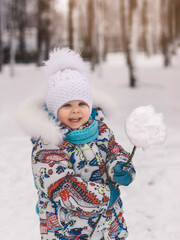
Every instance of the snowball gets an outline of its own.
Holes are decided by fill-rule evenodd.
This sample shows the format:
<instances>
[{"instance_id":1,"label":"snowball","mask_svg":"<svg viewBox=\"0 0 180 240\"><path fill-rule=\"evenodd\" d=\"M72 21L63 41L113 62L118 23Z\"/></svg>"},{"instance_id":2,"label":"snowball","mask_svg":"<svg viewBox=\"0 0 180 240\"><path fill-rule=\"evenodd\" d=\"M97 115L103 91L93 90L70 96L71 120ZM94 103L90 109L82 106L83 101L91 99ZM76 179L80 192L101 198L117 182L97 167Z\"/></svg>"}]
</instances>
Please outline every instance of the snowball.
<instances>
[{"instance_id":1,"label":"snowball","mask_svg":"<svg viewBox=\"0 0 180 240\"><path fill-rule=\"evenodd\" d=\"M125 125L125 130L128 137L131 143L137 147L139 147L143 149L144 150L148 148L150 146L154 144L161 143L165 140L166 134L166 127L163 121L163 114L161 113L156 113L154 108L151 104L147 106L141 106L133 110L133 111L127 119Z\"/></svg>"}]
</instances>

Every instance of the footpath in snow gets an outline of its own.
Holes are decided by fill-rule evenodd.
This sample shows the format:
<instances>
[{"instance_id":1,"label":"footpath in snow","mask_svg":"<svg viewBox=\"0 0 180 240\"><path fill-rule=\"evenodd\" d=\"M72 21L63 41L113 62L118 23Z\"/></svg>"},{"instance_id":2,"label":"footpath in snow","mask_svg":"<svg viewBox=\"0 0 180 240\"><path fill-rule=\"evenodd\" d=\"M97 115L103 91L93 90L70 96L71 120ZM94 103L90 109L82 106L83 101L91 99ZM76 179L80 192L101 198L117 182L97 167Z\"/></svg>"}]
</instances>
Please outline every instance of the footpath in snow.
<instances>
[{"instance_id":1,"label":"footpath in snow","mask_svg":"<svg viewBox=\"0 0 180 240\"><path fill-rule=\"evenodd\" d=\"M127 151L131 151L133 147L126 136L124 129L124 124L127 117L135 107L152 104L158 112L163 112L166 125L167 125L167 137L166 142L162 145L153 146L145 151L137 150L134 159L134 163L137 173L135 181L128 187L122 187L121 192L124 205L124 213L129 231L129 235L128 240L180 240L180 194L179 190L180 174L180 163L179 159L180 139L180 107L179 103L180 97L180 56L174 57L173 62L173 67L165 69L161 66L161 58L158 56L147 60L143 55L139 56L136 62L137 67L136 72L138 78L136 90L128 88L128 77L127 70L122 57L117 54L108 55L108 60L91 75L91 83L92 87L99 89L112 96L116 101L118 106L117 110L107 122L114 132L117 140ZM0 190L1 194L0 201L0 239L7 240L11 239L26 240L36 240L40 239L39 230L39 222L38 217L35 212L35 207L37 199L36 190L34 186L31 168L31 144L29 138L21 130L16 122L16 118L15 113L18 106L25 98L34 94L41 94L45 89L46 82L45 77L41 70L37 69L35 65L32 64L28 65L15 65L15 75L12 79L9 75L9 69L6 65L0 75L0 137L1 154L0 169Z\"/></svg>"}]
</instances>

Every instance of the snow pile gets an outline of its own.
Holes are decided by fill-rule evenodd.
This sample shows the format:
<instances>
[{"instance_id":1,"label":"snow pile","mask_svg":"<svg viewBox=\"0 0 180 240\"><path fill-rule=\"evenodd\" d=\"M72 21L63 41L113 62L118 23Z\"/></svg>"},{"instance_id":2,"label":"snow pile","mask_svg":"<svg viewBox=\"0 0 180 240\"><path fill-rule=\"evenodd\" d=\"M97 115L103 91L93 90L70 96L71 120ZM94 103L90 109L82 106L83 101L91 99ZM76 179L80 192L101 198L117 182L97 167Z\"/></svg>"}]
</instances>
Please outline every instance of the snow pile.
<instances>
[{"instance_id":1,"label":"snow pile","mask_svg":"<svg viewBox=\"0 0 180 240\"><path fill-rule=\"evenodd\" d=\"M163 114L161 113L156 113L154 108L151 104L147 106L141 106L135 109L126 120L125 127L126 133L130 141L134 146L142 148L143 150L147 149L151 145L164 142L166 135L166 127L163 121Z\"/></svg>"}]
</instances>

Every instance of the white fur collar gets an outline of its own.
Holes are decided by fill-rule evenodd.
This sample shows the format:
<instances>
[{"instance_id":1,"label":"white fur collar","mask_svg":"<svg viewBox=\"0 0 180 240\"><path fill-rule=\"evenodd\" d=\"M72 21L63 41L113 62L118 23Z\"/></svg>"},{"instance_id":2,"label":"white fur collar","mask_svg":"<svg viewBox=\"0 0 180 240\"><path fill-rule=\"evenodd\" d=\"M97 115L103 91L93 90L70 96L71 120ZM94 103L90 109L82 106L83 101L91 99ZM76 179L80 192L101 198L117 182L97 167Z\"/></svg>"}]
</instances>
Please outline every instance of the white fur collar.
<instances>
[{"instance_id":1,"label":"white fur collar","mask_svg":"<svg viewBox=\"0 0 180 240\"><path fill-rule=\"evenodd\" d=\"M45 97L43 96L35 96L37 97L32 97L25 100L20 106L17 112L17 119L20 125L25 132L32 137L37 138L42 137L42 139L51 143L55 145L61 144L63 142L64 134L59 128L57 124L52 120L48 117L48 113L44 111L44 107ZM112 98L104 93L97 91L93 90L93 108L97 108L98 107L102 109L105 116L110 117L112 112L116 110L116 104Z\"/></svg>"}]
</instances>

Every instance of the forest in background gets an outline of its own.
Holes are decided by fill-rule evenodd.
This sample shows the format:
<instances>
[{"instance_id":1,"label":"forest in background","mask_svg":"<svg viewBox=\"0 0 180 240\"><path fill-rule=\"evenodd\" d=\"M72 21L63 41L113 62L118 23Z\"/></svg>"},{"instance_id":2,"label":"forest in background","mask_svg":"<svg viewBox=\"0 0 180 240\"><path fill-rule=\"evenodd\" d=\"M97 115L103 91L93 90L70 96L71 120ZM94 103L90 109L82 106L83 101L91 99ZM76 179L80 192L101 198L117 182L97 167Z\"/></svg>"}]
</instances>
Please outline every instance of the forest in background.
<instances>
[{"instance_id":1,"label":"forest in background","mask_svg":"<svg viewBox=\"0 0 180 240\"><path fill-rule=\"evenodd\" d=\"M129 85L134 88L136 84L135 67L135 56L137 52L142 52L150 56L154 54L162 54L163 58L163 66L168 67L171 63L172 57L176 52L180 44L180 0L75 0L0 0L0 72L3 68L3 64L9 63L13 72L13 67L14 63L23 63L36 62L39 67L48 56L49 51L55 47L71 47L69 48L80 50L84 58L90 61L92 71L99 64L105 61L107 53L114 52L120 52L124 54L128 68L129 74Z\"/></svg>"}]
</instances>

